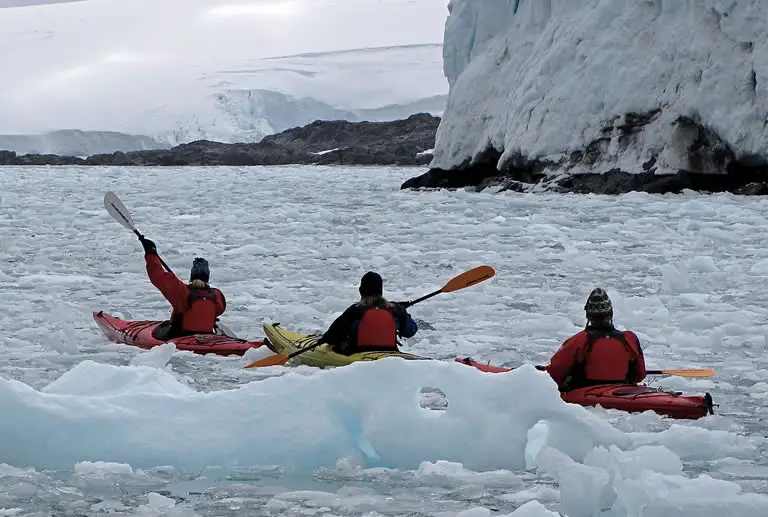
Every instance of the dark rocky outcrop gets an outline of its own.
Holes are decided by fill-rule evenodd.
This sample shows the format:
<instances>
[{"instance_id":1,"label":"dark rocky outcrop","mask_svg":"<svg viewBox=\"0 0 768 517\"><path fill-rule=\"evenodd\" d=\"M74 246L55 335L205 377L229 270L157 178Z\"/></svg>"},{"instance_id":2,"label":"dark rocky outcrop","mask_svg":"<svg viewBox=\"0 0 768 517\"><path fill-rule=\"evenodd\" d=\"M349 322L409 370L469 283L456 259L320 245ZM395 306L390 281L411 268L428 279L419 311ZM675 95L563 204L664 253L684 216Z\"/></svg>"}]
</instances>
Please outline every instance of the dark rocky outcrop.
<instances>
[{"instance_id":1,"label":"dark rocky outcrop","mask_svg":"<svg viewBox=\"0 0 768 517\"><path fill-rule=\"evenodd\" d=\"M82 165L105 166L236 166L310 164L377 165L427 165L431 160L431 155L421 153L434 147L436 132L440 119L429 114L414 114L406 119L386 122L317 121L305 126L290 129L278 134L268 136L257 143L239 143L231 144L201 140L166 149L98 154L83 158L68 156L29 154L20 156L11 151L0 151L0 165Z\"/></svg>"},{"instance_id":2,"label":"dark rocky outcrop","mask_svg":"<svg viewBox=\"0 0 768 517\"><path fill-rule=\"evenodd\" d=\"M729 192L747 195L768 195L768 158L755 156L741 156L713 131L689 117L678 117L673 123L675 141L666 144L675 149L682 163L674 173L656 174L661 149L650 155L642 165L642 173L632 173L615 168L601 174L580 172L568 173L570 169L585 170L600 162L607 163L606 154L627 152L635 143L637 135L659 119L663 109L657 109L643 114L629 113L617 119L602 129L604 135L589 143L584 149L572 152L564 161L531 160L519 155L499 164L502 151L490 147L473 159L452 170L432 169L420 176L412 178L402 184L401 189L420 188L455 188L474 187L479 191L492 186L503 190L530 191L534 189L561 192L615 194L637 191L652 193L678 193L686 189L708 192ZM547 175L546 171L558 171L558 175Z\"/></svg>"}]
</instances>

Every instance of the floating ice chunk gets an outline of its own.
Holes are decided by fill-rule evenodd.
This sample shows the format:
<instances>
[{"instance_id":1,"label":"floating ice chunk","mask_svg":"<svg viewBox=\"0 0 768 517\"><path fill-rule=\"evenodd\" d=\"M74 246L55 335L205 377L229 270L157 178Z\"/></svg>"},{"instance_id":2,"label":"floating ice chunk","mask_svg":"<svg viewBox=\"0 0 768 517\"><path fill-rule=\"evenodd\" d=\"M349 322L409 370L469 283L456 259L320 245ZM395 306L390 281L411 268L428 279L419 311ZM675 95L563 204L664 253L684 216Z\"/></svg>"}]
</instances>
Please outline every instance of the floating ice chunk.
<instances>
[{"instance_id":1,"label":"floating ice chunk","mask_svg":"<svg viewBox=\"0 0 768 517\"><path fill-rule=\"evenodd\" d=\"M483 472L475 472L464 468L461 463L451 462L440 460L436 462L422 462L416 474L422 482L429 483L470 484L478 484L486 486L505 487L517 486L522 484L521 478L509 471L503 470Z\"/></svg>"},{"instance_id":2,"label":"floating ice chunk","mask_svg":"<svg viewBox=\"0 0 768 517\"><path fill-rule=\"evenodd\" d=\"M37 289L48 287L61 286L74 286L82 284L92 284L96 282L93 277L81 275L66 275L44 274L34 274L22 276L18 280L19 287L33 287Z\"/></svg>"},{"instance_id":3,"label":"floating ice chunk","mask_svg":"<svg viewBox=\"0 0 768 517\"><path fill-rule=\"evenodd\" d=\"M531 501L524 504L509 515L509 517L561 517L560 513L551 512L538 501Z\"/></svg>"},{"instance_id":4,"label":"floating ice chunk","mask_svg":"<svg viewBox=\"0 0 768 517\"><path fill-rule=\"evenodd\" d=\"M65 354L74 354L79 353L78 340L73 331L67 328L59 328L44 336L41 343L44 349L54 351Z\"/></svg>"},{"instance_id":5,"label":"floating ice chunk","mask_svg":"<svg viewBox=\"0 0 768 517\"><path fill-rule=\"evenodd\" d=\"M768 273L768 259L764 259L755 263L750 269L751 273L759 275L763 275Z\"/></svg>"},{"instance_id":6,"label":"floating ice chunk","mask_svg":"<svg viewBox=\"0 0 768 517\"><path fill-rule=\"evenodd\" d=\"M673 294L685 292L690 288L690 281L688 273L685 269L669 264L664 264L662 267L662 279L661 284L662 292Z\"/></svg>"},{"instance_id":7,"label":"floating ice chunk","mask_svg":"<svg viewBox=\"0 0 768 517\"><path fill-rule=\"evenodd\" d=\"M688 262L688 268L690 271L694 271L702 273L711 273L719 271L715 264L714 259L710 256L697 256Z\"/></svg>"},{"instance_id":8,"label":"floating ice chunk","mask_svg":"<svg viewBox=\"0 0 768 517\"><path fill-rule=\"evenodd\" d=\"M548 486L538 485L522 490L518 492L510 494L503 494L497 497L505 501L518 504L530 501L544 501L546 502L559 500L559 491Z\"/></svg>"},{"instance_id":9,"label":"floating ice chunk","mask_svg":"<svg viewBox=\"0 0 768 517\"><path fill-rule=\"evenodd\" d=\"M636 445L663 445L680 457L683 461L712 460L726 456L731 456L735 458L752 458L756 452L756 447L752 439L725 431L704 429L697 427L674 424L668 429L658 433L639 432L630 434Z\"/></svg>"},{"instance_id":10,"label":"floating ice chunk","mask_svg":"<svg viewBox=\"0 0 768 517\"><path fill-rule=\"evenodd\" d=\"M100 512L113 513L117 511L123 511L129 509L120 502L115 500L106 499L94 504L90 508L95 512Z\"/></svg>"},{"instance_id":11,"label":"floating ice chunk","mask_svg":"<svg viewBox=\"0 0 768 517\"><path fill-rule=\"evenodd\" d=\"M618 480L615 485L619 503L626 509L627 517L665 517L671 515L694 515L698 517L720 517L724 515L743 516L757 516L768 515L768 496L753 494L743 494L740 486L732 482L714 479L706 475L691 479L681 476L667 476L656 472L644 471L635 478Z\"/></svg>"},{"instance_id":12,"label":"floating ice chunk","mask_svg":"<svg viewBox=\"0 0 768 517\"><path fill-rule=\"evenodd\" d=\"M69 396L94 397L127 396L145 394L190 396L194 391L163 370L146 366L124 367L100 364L90 360L85 360L42 389L42 393L50 395L65 395Z\"/></svg>"},{"instance_id":13,"label":"floating ice chunk","mask_svg":"<svg viewBox=\"0 0 768 517\"><path fill-rule=\"evenodd\" d=\"M262 346L248 349L242 357L243 364L249 364L258 360L262 359L275 354L265 345Z\"/></svg>"},{"instance_id":14,"label":"floating ice chunk","mask_svg":"<svg viewBox=\"0 0 768 517\"><path fill-rule=\"evenodd\" d=\"M624 451L612 446L607 449L602 447L597 447L586 456L584 464L593 466L601 467L623 478L635 477L640 471L649 470L665 474L678 475L683 475L683 464L679 457L667 448L662 446L642 446L634 450Z\"/></svg>"},{"instance_id":15,"label":"floating ice chunk","mask_svg":"<svg viewBox=\"0 0 768 517\"><path fill-rule=\"evenodd\" d=\"M123 463L105 462L101 461L93 462L86 461L75 464L74 470L77 475L86 476L122 475L133 475L133 468L128 464Z\"/></svg>"},{"instance_id":16,"label":"floating ice chunk","mask_svg":"<svg viewBox=\"0 0 768 517\"><path fill-rule=\"evenodd\" d=\"M582 515L586 516L599 515L601 510L610 508L615 497L609 484L611 479L607 471L601 468L589 466L577 463L561 452L546 446L539 454L536 459L540 469L557 480L560 488L560 506L566 515Z\"/></svg>"},{"instance_id":17,"label":"floating ice chunk","mask_svg":"<svg viewBox=\"0 0 768 517\"><path fill-rule=\"evenodd\" d=\"M134 366L145 366L157 368L164 368L168 363L176 350L176 345L171 342L154 347L145 352L139 354L132 358L130 364Z\"/></svg>"},{"instance_id":18,"label":"floating ice chunk","mask_svg":"<svg viewBox=\"0 0 768 517\"><path fill-rule=\"evenodd\" d=\"M725 230L717 228L709 228L705 227L700 230L699 235L709 237L716 241L720 241L724 243L731 244L736 244L740 242L741 238L738 234L734 234Z\"/></svg>"},{"instance_id":19,"label":"floating ice chunk","mask_svg":"<svg viewBox=\"0 0 768 517\"><path fill-rule=\"evenodd\" d=\"M764 382L759 382L747 388L748 389L746 390L753 394L762 393L768 391L768 383Z\"/></svg>"},{"instance_id":20,"label":"floating ice chunk","mask_svg":"<svg viewBox=\"0 0 768 517\"><path fill-rule=\"evenodd\" d=\"M174 499L164 496L155 492L151 492L147 494L148 501L148 505L153 508L158 510L170 508L174 507L176 503Z\"/></svg>"},{"instance_id":21,"label":"floating ice chunk","mask_svg":"<svg viewBox=\"0 0 768 517\"><path fill-rule=\"evenodd\" d=\"M255 243L249 244L232 249L223 252L223 255L228 256L239 256L243 255L260 256L270 255L275 254L275 250L271 250L265 247Z\"/></svg>"},{"instance_id":22,"label":"floating ice chunk","mask_svg":"<svg viewBox=\"0 0 768 517\"><path fill-rule=\"evenodd\" d=\"M489 509L481 507L477 507L466 510L456 513L456 517L491 517L491 512Z\"/></svg>"}]
</instances>

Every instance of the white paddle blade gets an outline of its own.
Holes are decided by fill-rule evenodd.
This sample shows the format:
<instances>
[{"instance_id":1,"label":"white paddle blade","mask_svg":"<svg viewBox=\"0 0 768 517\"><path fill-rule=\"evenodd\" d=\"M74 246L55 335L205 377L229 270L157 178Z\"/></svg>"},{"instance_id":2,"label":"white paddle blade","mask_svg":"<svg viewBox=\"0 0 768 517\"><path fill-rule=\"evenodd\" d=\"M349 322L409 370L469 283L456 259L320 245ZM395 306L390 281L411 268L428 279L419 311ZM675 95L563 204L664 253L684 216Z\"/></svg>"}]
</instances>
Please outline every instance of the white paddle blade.
<instances>
[{"instance_id":1,"label":"white paddle blade","mask_svg":"<svg viewBox=\"0 0 768 517\"><path fill-rule=\"evenodd\" d=\"M238 336L226 326L220 322L216 322L216 326L221 334L228 337L238 339Z\"/></svg>"},{"instance_id":2,"label":"white paddle blade","mask_svg":"<svg viewBox=\"0 0 768 517\"><path fill-rule=\"evenodd\" d=\"M108 213L118 222L123 226L128 229L135 232L136 230L135 226L129 212L114 192L110 191L105 193L104 200L104 205Z\"/></svg>"}]
</instances>

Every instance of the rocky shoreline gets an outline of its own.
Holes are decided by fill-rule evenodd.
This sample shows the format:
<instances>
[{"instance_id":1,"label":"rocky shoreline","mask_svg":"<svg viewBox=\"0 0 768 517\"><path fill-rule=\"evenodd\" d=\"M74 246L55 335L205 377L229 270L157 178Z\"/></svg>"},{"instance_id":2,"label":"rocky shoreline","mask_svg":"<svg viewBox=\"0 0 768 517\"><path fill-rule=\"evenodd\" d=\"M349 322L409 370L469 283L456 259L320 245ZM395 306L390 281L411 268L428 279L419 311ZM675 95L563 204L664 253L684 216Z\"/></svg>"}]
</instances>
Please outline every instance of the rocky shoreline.
<instances>
[{"instance_id":1,"label":"rocky shoreline","mask_svg":"<svg viewBox=\"0 0 768 517\"><path fill-rule=\"evenodd\" d=\"M84 158L51 154L34 154L18 155L14 152L0 150L0 165L25 166L53 165L58 166L245 166L303 164L326 165L429 165L440 118L423 112L404 119L387 122L317 121L305 126L294 128L266 137L257 143L225 143L202 140L163 149L97 154Z\"/></svg>"},{"instance_id":2,"label":"rocky shoreline","mask_svg":"<svg viewBox=\"0 0 768 517\"><path fill-rule=\"evenodd\" d=\"M673 173L656 174L659 155L668 149L661 149L642 164L642 172L628 172L615 167L603 173L583 172L603 161L609 152L616 153L616 149L631 149L636 140L659 115L661 110L642 114L631 113L623 116L621 124L614 123L603 128L605 136L590 142L585 149L576 151L559 161L533 159L517 156L499 165L504 150L489 148L456 168L449 170L435 168L402 184L400 189L441 188L464 188L473 187L477 192L493 186L499 191L512 190L523 192L591 193L614 195L637 191L657 194L679 193L686 189L701 192L727 192L743 195L768 195L768 157L741 156L713 131L686 117L678 117L675 123L679 133L675 141L667 144L667 148L683 158L683 166Z\"/></svg>"},{"instance_id":3,"label":"rocky shoreline","mask_svg":"<svg viewBox=\"0 0 768 517\"><path fill-rule=\"evenodd\" d=\"M608 148L615 153L616 144L629 148L636 137L658 116L657 112L642 114L626 114L620 123L605 128L614 134L590 142L585 149L572 152L560 161L529 159L517 155L499 167L503 151L490 148L452 170L433 168L402 183L400 189L447 188L472 188L478 192L490 187L498 191L618 194L636 191L660 194L681 192L686 189L703 192L728 192L744 195L768 195L768 159L760 157L741 157L714 132L682 116L675 122L688 137L675 143L675 152L685 157L685 167L672 174L658 174L656 170L657 158L653 156L643 163L641 173L613 168L604 173L583 172L601 161ZM163 149L97 154L86 157L34 154L18 155L14 152L0 150L0 165L23 166L245 166L301 164L312 165L365 165L426 166L430 164L440 118L421 112L404 119L386 122L318 121L266 137L258 143L226 143L202 140Z\"/></svg>"}]
</instances>

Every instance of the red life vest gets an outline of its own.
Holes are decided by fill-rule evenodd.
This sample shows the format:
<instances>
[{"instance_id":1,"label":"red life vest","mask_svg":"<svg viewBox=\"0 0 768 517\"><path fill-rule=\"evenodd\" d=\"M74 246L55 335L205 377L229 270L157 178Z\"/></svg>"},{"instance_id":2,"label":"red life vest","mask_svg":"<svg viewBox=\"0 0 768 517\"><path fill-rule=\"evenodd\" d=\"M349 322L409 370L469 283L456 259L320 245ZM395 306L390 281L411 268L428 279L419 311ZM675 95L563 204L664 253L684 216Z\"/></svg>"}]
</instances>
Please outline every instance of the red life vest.
<instances>
[{"instance_id":1,"label":"red life vest","mask_svg":"<svg viewBox=\"0 0 768 517\"><path fill-rule=\"evenodd\" d=\"M395 317L389 310L382 308L371 308L364 311L359 322L357 330L357 346L363 348L369 347L373 349L390 348L397 348L397 330Z\"/></svg>"},{"instance_id":2,"label":"red life vest","mask_svg":"<svg viewBox=\"0 0 768 517\"><path fill-rule=\"evenodd\" d=\"M172 321L173 332L181 334L208 333L213 333L216 320L217 298L217 293L215 289L209 287L200 289L190 288L185 312L173 314Z\"/></svg>"},{"instance_id":3,"label":"red life vest","mask_svg":"<svg viewBox=\"0 0 768 517\"><path fill-rule=\"evenodd\" d=\"M585 332L581 349L577 355L577 363L572 371L572 375L576 384L587 385L605 383L620 383L629 382L628 378L639 358L639 348L633 334L627 331L601 331L589 330Z\"/></svg>"}]
</instances>

